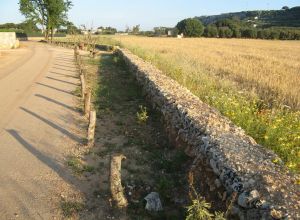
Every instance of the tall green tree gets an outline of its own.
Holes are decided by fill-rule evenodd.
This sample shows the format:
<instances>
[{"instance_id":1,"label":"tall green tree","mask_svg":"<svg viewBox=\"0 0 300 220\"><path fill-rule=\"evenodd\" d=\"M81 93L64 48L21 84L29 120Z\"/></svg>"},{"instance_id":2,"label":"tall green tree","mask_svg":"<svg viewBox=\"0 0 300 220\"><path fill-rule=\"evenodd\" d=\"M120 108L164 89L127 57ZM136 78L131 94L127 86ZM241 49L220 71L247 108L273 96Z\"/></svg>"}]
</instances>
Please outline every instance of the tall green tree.
<instances>
[{"instance_id":1,"label":"tall green tree","mask_svg":"<svg viewBox=\"0 0 300 220\"><path fill-rule=\"evenodd\" d=\"M67 0L46 0L47 2L48 22L47 26L48 34L50 31L51 35L51 41L53 40L54 32L55 29L61 27L59 26L67 25L68 20L67 19L67 13L69 9L70 9L72 5L71 1Z\"/></svg>"},{"instance_id":2,"label":"tall green tree","mask_svg":"<svg viewBox=\"0 0 300 220\"><path fill-rule=\"evenodd\" d=\"M20 11L26 18L26 19L31 21L38 25L42 25L41 26L45 34L45 39L48 40L50 31L53 39L54 29L66 24L67 20L67 11L71 8L72 4L70 0L19 0Z\"/></svg>"},{"instance_id":3,"label":"tall green tree","mask_svg":"<svg viewBox=\"0 0 300 220\"><path fill-rule=\"evenodd\" d=\"M46 29L48 21L48 16L46 0L20 0L19 3L19 9L21 13L25 16L27 20L32 22L36 24L41 26L46 38Z\"/></svg>"},{"instance_id":4,"label":"tall green tree","mask_svg":"<svg viewBox=\"0 0 300 220\"><path fill-rule=\"evenodd\" d=\"M204 27L202 23L197 19L193 18L189 18L181 21L176 25L176 27L179 31L180 35L182 33L187 37L198 37L202 36L202 35L204 31Z\"/></svg>"}]
</instances>

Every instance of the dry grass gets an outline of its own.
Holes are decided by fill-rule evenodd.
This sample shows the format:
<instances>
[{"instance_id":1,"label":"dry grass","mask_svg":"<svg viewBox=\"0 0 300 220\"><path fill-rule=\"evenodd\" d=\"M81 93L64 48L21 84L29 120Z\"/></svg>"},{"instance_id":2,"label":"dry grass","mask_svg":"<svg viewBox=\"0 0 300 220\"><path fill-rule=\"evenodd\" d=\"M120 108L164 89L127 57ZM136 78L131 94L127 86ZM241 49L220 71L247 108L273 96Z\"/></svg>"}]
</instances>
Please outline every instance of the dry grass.
<instances>
[{"instance_id":1,"label":"dry grass","mask_svg":"<svg viewBox=\"0 0 300 220\"><path fill-rule=\"evenodd\" d=\"M182 69L185 74L193 74L194 78L202 74L212 75L221 80L225 79L230 81L236 85L239 89L251 90L261 98L271 104L283 104L299 109L300 107L300 41L273 41L255 40L233 39L207 39L209 38L191 39L157 38L135 37L132 36L128 37L115 37L119 41L125 46L132 49L140 48L147 51L157 54Z\"/></svg>"},{"instance_id":2,"label":"dry grass","mask_svg":"<svg viewBox=\"0 0 300 220\"><path fill-rule=\"evenodd\" d=\"M299 172L300 168L300 74L300 41L275 41L232 39L209 39L205 38L193 39L154 38L127 36L122 36L111 39L144 59L154 64L166 74L179 82L204 101L217 108L223 114L228 117L235 123L240 126L259 143L275 151L291 170ZM108 39L102 38L98 41L110 43Z\"/></svg>"}]
</instances>

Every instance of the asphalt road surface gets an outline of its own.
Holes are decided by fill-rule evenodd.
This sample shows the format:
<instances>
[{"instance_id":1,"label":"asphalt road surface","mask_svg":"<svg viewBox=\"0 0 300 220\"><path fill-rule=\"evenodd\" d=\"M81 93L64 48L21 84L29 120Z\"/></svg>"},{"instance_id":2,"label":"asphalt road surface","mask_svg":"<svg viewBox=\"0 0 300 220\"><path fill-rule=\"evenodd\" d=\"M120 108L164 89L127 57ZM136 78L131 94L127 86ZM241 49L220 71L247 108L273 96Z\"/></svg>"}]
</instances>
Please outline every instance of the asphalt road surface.
<instances>
[{"instance_id":1,"label":"asphalt road surface","mask_svg":"<svg viewBox=\"0 0 300 220\"><path fill-rule=\"evenodd\" d=\"M27 42L19 50L1 52L0 59L0 219L60 219L59 208L61 193L67 190L77 190L76 184L66 168L64 159L68 152L82 140L75 118L80 115L76 109L76 97L72 94L79 83L73 57L73 50L54 47L41 43Z\"/></svg>"}]
</instances>

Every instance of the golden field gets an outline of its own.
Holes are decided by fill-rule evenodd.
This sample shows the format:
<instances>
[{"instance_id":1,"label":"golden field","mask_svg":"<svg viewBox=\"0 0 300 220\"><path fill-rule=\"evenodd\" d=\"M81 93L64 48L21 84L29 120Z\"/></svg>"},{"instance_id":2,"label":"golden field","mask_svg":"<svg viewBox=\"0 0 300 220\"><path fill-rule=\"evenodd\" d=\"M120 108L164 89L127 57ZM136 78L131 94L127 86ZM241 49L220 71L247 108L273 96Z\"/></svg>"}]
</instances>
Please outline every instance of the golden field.
<instances>
[{"instance_id":1,"label":"golden field","mask_svg":"<svg viewBox=\"0 0 300 220\"><path fill-rule=\"evenodd\" d=\"M187 39L165 38L156 38L129 36L115 36L111 38L98 38L100 43L112 43L127 48L137 55L161 69L163 73L178 81L201 99L216 108L235 123L240 126L259 143L276 152L291 170L300 172L300 51L300 41L278 41L239 39L211 39L207 38Z\"/></svg>"},{"instance_id":2,"label":"golden field","mask_svg":"<svg viewBox=\"0 0 300 220\"><path fill-rule=\"evenodd\" d=\"M256 40L234 39L211 39L207 38L189 39L163 38L149 38L145 37L124 36L114 38L121 42L124 46L134 50L141 49L150 52L148 60L151 60L151 54L158 54L160 57L181 68L184 74L192 74L196 77L202 74L213 76L220 80L224 80L229 81L240 89L254 92L270 104L284 104L294 108L300 109L300 41L276 41Z\"/></svg>"}]
</instances>

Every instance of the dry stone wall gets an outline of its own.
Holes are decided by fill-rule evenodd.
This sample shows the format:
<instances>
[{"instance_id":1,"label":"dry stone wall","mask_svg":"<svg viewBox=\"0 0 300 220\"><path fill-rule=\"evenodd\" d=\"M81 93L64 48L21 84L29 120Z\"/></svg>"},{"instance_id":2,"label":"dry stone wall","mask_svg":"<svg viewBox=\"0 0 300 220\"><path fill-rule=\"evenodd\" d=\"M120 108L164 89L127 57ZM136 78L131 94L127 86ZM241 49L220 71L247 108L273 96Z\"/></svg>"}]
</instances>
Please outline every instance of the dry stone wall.
<instances>
[{"instance_id":1,"label":"dry stone wall","mask_svg":"<svg viewBox=\"0 0 300 220\"><path fill-rule=\"evenodd\" d=\"M202 102L199 98L173 80L166 76L160 71L152 65L144 61L125 49L117 49L116 53L122 57L131 70L135 75L137 80L142 87L147 97L156 109L162 113L166 125L173 134L177 140L180 140L187 145L187 153L191 156L204 160L213 171L216 185L222 185L229 196L236 192L237 198L232 209L232 214L242 219L300 219L300 202L299 185L297 185L295 176L287 171L282 164L271 162L278 158L278 156L265 148L257 144L254 139L245 134L241 128L234 125L230 120L223 116L215 109Z\"/></svg>"}]
</instances>

